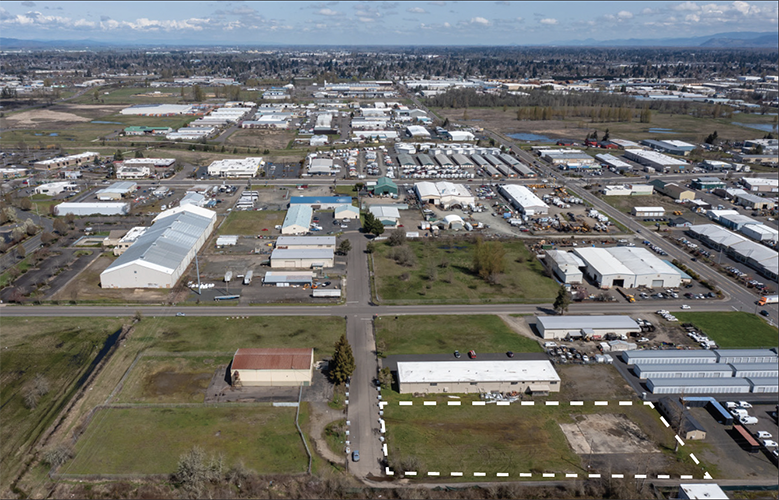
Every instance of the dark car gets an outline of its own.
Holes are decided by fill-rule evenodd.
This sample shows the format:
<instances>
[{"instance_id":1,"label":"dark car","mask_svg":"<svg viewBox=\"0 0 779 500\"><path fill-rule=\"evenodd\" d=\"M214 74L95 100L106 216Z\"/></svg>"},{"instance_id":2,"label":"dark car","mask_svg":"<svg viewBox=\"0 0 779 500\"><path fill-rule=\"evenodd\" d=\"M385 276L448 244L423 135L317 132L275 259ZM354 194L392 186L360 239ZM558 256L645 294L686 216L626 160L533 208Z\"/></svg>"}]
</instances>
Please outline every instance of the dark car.
<instances>
[{"instance_id":1,"label":"dark car","mask_svg":"<svg viewBox=\"0 0 779 500\"><path fill-rule=\"evenodd\" d=\"M509 358L513 358L514 356L514 355L513 351L509 351L506 353Z\"/></svg>"},{"instance_id":2,"label":"dark car","mask_svg":"<svg viewBox=\"0 0 779 500\"><path fill-rule=\"evenodd\" d=\"M455 358L460 358L461 356L460 352L458 351L460 350L455 350L454 353Z\"/></svg>"},{"instance_id":3,"label":"dark car","mask_svg":"<svg viewBox=\"0 0 779 500\"><path fill-rule=\"evenodd\" d=\"M760 314L766 317L768 317L770 314L768 310L763 309L763 310L760 311Z\"/></svg>"},{"instance_id":4,"label":"dark car","mask_svg":"<svg viewBox=\"0 0 779 500\"><path fill-rule=\"evenodd\" d=\"M469 358L473 359L476 358L476 354L474 350L470 350L468 353Z\"/></svg>"}]
</instances>

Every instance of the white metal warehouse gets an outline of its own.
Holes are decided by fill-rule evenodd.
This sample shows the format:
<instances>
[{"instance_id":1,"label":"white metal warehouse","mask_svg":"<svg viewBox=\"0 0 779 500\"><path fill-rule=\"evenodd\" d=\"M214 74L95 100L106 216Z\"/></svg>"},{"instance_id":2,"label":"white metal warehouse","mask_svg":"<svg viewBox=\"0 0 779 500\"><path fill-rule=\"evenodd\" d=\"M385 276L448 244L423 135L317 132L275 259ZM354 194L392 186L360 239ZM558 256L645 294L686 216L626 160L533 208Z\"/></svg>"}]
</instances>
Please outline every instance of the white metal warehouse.
<instances>
[{"instance_id":1,"label":"white metal warehouse","mask_svg":"<svg viewBox=\"0 0 779 500\"><path fill-rule=\"evenodd\" d=\"M270 260L271 268L301 268L305 269L316 268L326 268L333 267L334 263L334 253L332 249L281 249L277 248L272 251Z\"/></svg>"},{"instance_id":2,"label":"white metal warehouse","mask_svg":"<svg viewBox=\"0 0 779 500\"><path fill-rule=\"evenodd\" d=\"M216 212L192 205L184 205L164 212L155 218L151 227L146 231L118 258L100 274L102 288L172 288L189 265L214 229L216 222Z\"/></svg>"},{"instance_id":3,"label":"white metal warehouse","mask_svg":"<svg viewBox=\"0 0 779 500\"><path fill-rule=\"evenodd\" d=\"M719 363L773 363L775 366L779 361L776 351L772 349L718 349L713 351L716 355Z\"/></svg>"},{"instance_id":4,"label":"white metal warehouse","mask_svg":"<svg viewBox=\"0 0 779 500\"><path fill-rule=\"evenodd\" d=\"M76 216L103 215L109 216L114 215L128 215L131 205L127 202L64 202L55 206L56 215L61 216L72 214Z\"/></svg>"},{"instance_id":5,"label":"white metal warehouse","mask_svg":"<svg viewBox=\"0 0 779 500\"><path fill-rule=\"evenodd\" d=\"M475 393L493 391L512 392L560 392L560 378L548 360L500 360L478 361L467 361L425 361L415 362L399 361L397 365L400 393Z\"/></svg>"},{"instance_id":6,"label":"white metal warehouse","mask_svg":"<svg viewBox=\"0 0 779 500\"><path fill-rule=\"evenodd\" d=\"M640 364L644 365L651 364L700 364L717 363L717 358L714 352L710 350L630 350L622 352L622 359L629 365Z\"/></svg>"},{"instance_id":7,"label":"white metal warehouse","mask_svg":"<svg viewBox=\"0 0 779 500\"><path fill-rule=\"evenodd\" d=\"M276 242L275 248L298 249L329 249L334 251L336 246L336 236L280 236Z\"/></svg>"},{"instance_id":8,"label":"white metal warehouse","mask_svg":"<svg viewBox=\"0 0 779 500\"><path fill-rule=\"evenodd\" d=\"M694 394L735 393L739 394L751 392L751 385L746 379L740 378L649 378L646 383L648 389L654 394L683 394L687 395Z\"/></svg>"},{"instance_id":9,"label":"white metal warehouse","mask_svg":"<svg viewBox=\"0 0 779 500\"><path fill-rule=\"evenodd\" d=\"M728 365L732 367L734 377L749 378L767 378L771 377L775 378L779 377L779 365L775 362L771 363L731 363Z\"/></svg>"},{"instance_id":10,"label":"white metal warehouse","mask_svg":"<svg viewBox=\"0 0 779 500\"><path fill-rule=\"evenodd\" d=\"M575 254L579 256L586 265L585 274L601 288L621 287L630 288L641 286L652 288L677 287L681 284L682 276L679 271L662 260L645 248L631 247L619 247L605 248L583 247L574 249Z\"/></svg>"},{"instance_id":11,"label":"white metal warehouse","mask_svg":"<svg viewBox=\"0 0 779 500\"><path fill-rule=\"evenodd\" d=\"M548 214L549 210L549 206L528 188L524 186L511 184L509 185L500 186L499 190L501 195L505 197L514 208L522 212L522 214L527 216L544 215Z\"/></svg>"},{"instance_id":12,"label":"white metal warehouse","mask_svg":"<svg viewBox=\"0 0 779 500\"><path fill-rule=\"evenodd\" d=\"M116 182L105 188L99 190L95 193L98 200L102 201L119 200L125 196L134 193L137 189L138 186L136 182L128 181L123 181L119 182Z\"/></svg>"},{"instance_id":13,"label":"white metal warehouse","mask_svg":"<svg viewBox=\"0 0 779 500\"><path fill-rule=\"evenodd\" d=\"M636 363L633 366L634 373L641 379L678 378L729 378L733 377L733 368L726 364L674 364Z\"/></svg>"},{"instance_id":14,"label":"white metal warehouse","mask_svg":"<svg viewBox=\"0 0 779 500\"><path fill-rule=\"evenodd\" d=\"M604 335L608 333L614 333L618 335L642 332L641 328L637 322L628 316L598 316L536 316L536 327L543 339L561 339L566 337L570 334L578 334L585 332L590 335Z\"/></svg>"},{"instance_id":15,"label":"white metal warehouse","mask_svg":"<svg viewBox=\"0 0 779 500\"><path fill-rule=\"evenodd\" d=\"M475 197L470 193L465 185L445 181L437 182L428 182L420 182L415 184L415 191L421 203L427 203L436 205L446 209L456 206L464 207L475 206Z\"/></svg>"},{"instance_id":16,"label":"white metal warehouse","mask_svg":"<svg viewBox=\"0 0 779 500\"><path fill-rule=\"evenodd\" d=\"M546 261L552 270L554 274L562 283L569 284L583 283L583 274L580 268L585 267L585 265L578 256L570 252L554 250L548 250L546 253Z\"/></svg>"},{"instance_id":17,"label":"white metal warehouse","mask_svg":"<svg viewBox=\"0 0 779 500\"><path fill-rule=\"evenodd\" d=\"M272 271L268 271L263 278L263 284L277 286L302 285L306 284L311 285L313 281L313 272L309 271L288 271L282 272Z\"/></svg>"},{"instance_id":18,"label":"white metal warehouse","mask_svg":"<svg viewBox=\"0 0 779 500\"><path fill-rule=\"evenodd\" d=\"M309 231L311 222L313 215L313 210L311 206L301 204L297 205L293 204L289 208L282 224L281 234L286 235L303 234Z\"/></svg>"},{"instance_id":19,"label":"white metal warehouse","mask_svg":"<svg viewBox=\"0 0 779 500\"><path fill-rule=\"evenodd\" d=\"M751 393L775 393L779 392L779 378L775 377L753 377L745 379L751 384Z\"/></svg>"}]
</instances>

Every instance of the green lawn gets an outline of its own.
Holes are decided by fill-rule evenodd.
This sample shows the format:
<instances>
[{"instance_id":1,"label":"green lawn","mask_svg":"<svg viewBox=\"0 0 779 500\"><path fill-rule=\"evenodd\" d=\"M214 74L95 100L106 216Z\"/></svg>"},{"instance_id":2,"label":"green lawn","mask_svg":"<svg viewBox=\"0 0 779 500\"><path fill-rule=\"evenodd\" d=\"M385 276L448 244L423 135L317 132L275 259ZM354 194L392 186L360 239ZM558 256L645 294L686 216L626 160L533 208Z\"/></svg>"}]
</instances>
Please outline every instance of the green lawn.
<instances>
[{"instance_id":1,"label":"green lawn","mask_svg":"<svg viewBox=\"0 0 779 500\"><path fill-rule=\"evenodd\" d=\"M226 220L220 227L218 231L218 235L263 235L278 234L278 230L274 233L274 226L282 224L286 213L282 211L267 211L232 211ZM264 228L269 230L263 231Z\"/></svg>"},{"instance_id":2,"label":"green lawn","mask_svg":"<svg viewBox=\"0 0 779 500\"><path fill-rule=\"evenodd\" d=\"M41 216L46 216L50 214L51 207L63 202L65 200L55 200L51 197L46 195L33 195L31 199L33 203L33 207L30 211L34 211Z\"/></svg>"},{"instance_id":3,"label":"green lawn","mask_svg":"<svg viewBox=\"0 0 779 500\"><path fill-rule=\"evenodd\" d=\"M489 284L471 271L472 251L475 245L466 239L446 239L407 242L416 255L416 264L411 267L403 267L387 257L391 248L387 242L376 244L374 271L380 302L390 304L412 304L435 303L441 304L520 303L533 303L552 302L559 286L547 276L543 267L521 241L504 241L506 272L500 276L497 284ZM435 270L435 279L429 279L430 268ZM441 267L442 260L449 262L447 267Z\"/></svg>"},{"instance_id":4,"label":"green lawn","mask_svg":"<svg viewBox=\"0 0 779 500\"><path fill-rule=\"evenodd\" d=\"M701 330L713 340L722 348L758 348L763 347L767 348L776 347L779 341L779 334L776 327L770 325L759 316L750 313L732 311L730 312L673 312L681 323L691 323Z\"/></svg>"},{"instance_id":5,"label":"green lawn","mask_svg":"<svg viewBox=\"0 0 779 500\"><path fill-rule=\"evenodd\" d=\"M377 346L385 355L400 354L448 354L456 350L463 352L473 349L477 352L505 352L509 350L517 352L543 352L538 342L515 333L498 316L486 315L443 315L441 316L397 316L382 316L376 320L376 330Z\"/></svg>"},{"instance_id":6,"label":"green lawn","mask_svg":"<svg viewBox=\"0 0 779 500\"><path fill-rule=\"evenodd\" d=\"M119 329L124 321L120 318L56 318L56 322L49 318L30 318L3 317L0 329L0 398L0 483L7 486L10 480L26 462L29 453L43 431L49 427L77 390L76 382L84 374L109 335ZM37 406L33 411L25 407L23 397L32 387L37 374L44 376L48 382L49 392L39 399Z\"/></svg>"},{"instance_id":7,"label":"green lawn","mask_svg":"<svg viewBox=\"0 0 779 500\"><path fill-rule=\"evenodd\" d=\"M76 444L76 456L72 462L63 466L61 472L71 474L167 474L175 472L180 455L190 450L193 445L201 446L208 455L224 454L227 468L242 461L246 467L262 474L305 472L308 464L306 452L294 424L295 408L276 408L268 406L234 407L212 408L156 408L102 409L95 415L90 426Z\"/></svg>"}]
</instances>

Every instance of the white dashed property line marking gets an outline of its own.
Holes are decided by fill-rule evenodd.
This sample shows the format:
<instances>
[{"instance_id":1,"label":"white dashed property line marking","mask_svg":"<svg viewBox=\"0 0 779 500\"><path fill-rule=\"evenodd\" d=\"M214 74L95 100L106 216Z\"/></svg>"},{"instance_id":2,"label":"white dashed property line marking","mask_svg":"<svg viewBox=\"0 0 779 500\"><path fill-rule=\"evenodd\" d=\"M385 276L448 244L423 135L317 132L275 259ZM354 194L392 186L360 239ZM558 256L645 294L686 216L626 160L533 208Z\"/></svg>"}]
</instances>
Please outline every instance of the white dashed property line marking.
<instances>
[{"instance_id":1,"label":"white dashed property line marking","mask_svg":"<svg viewBox=\"0 0 779 500\"><path fill-rule=\"evenodd\" d=\"M451 472L450 475L454 477L462 477L463 475L463 473L461 472Z\"/></svg>"},{"instance_id":2,"label":"white dashed property line marking","mask_svg":"<svg viewBox=\"0 0 779 500\"><path fill-rule=\"evenodd\" d=\"M394 475L394 471L392 471L389 467L385 467L385 474L389 476L393 476Z\"/></svg>"},{"instance_id":3,"label":"white dashed property line marking","mask_svg":"<svg viewBox=\"0 0 779 500\"><path fill-rule=\"evenodd\" d=\"M428 472L428 476L440 476L440 473L438 472Z\"/></svg>"},{"instance_id":4,"label":"white dashed property line marking","mask_svg":"<svg viewBox=\"0 0 779 500\"><path fill-rule=\"evenodd\" d=\"M696 456L692 453L690 453L690 457L696 465L700 465L698 464L700 463Z\"/></svg>"},{"instance_id":5,"label":"white dashed property line marking","mask_svg":"<svg viewBox=\"0 0 779 500\"><path fill-rule=\"evenodd\" d=\"M606 406L608 405L608 401L595 401L594 404L596 406Z\"/></svg>"},{"instance_id":6,"label":"white dashed property line marking","mask_svg":"<svg viewBox=\"0 0 779 500\"><path fill-rule=\"evenodd\" d=\"M382 401L380 403L379 401L379 406L383 411L384 407L388 404L386 401Z\"/></svg>"},{"instance_id":7,"label":"white dashed property line marking","mask_svg":"<svg viewBox=\"0 0 779 500\"><path fill-rule=\"evenodd\" d=\"M654 404L651 402L644 402L644 405L650 406L650 408L654 409Z\"/></svg>"},{"instance_id":8,"label":"white dashed property line marking","mask_svg":"<svg viewBox=\"0 0 779 500\"><path fill-rule=\"evenodd\" d=\"M520 473L520 477L530 477L533 475L530 473Z\"/></svg>"},{"instance_id":9,"label":"white dashed property line marking","mask_svg":"<svg viewBox=\"0 0 779 500\"><path fill-rule=\"evenodd\" d=\"M402 406L412 406L413 404L413 402L411 401L399 401L399 405Z\"/></svg>"},{"instance_id":10,"label":"white dashed property line marking","mask_svg":"<svg viewBox=\"0 0 779 500\"><path fill-rule=\"evenodd\" d=\"M461 404L461 402L459 401L448 401L447 404L449 406L460 406Z\"/></svg>"},{"instance_id":11,"label":"white dashed property line marking","mask_svg":"<svg viewBox=\"0 0 779 500\"><path fill-rule=\"evenodd\" d=\"M501 472L499 472L495 475L498 477L509 477L509 473Z\"/></svg>"},{"instance_id":12,"label":"white dashed property line marking","mask_svg":"<svg viewBox=\"0 0 779 500\"><path fill-rule=\"evenodd\" d=\"M578 477L578 474L574 473L566 473L565 476L567 478L574 478Z\"/></svg>"},{"instance_id":13,"label":"white dashed property line marking","mask_svg":"<svg viewBox=\"0 0 779 500\"><path fill-rule=\"evenodd\" d=\"M619 401L619 405L622 406L632 406L633 402L631 401Z\"/></svg>"},{"instance_id":14,"label":"white dashed property line marking","mask_svg":"<svg viewBox=\"0 0 779 500\"><path fill-rule=\"evenodd\" d=\"M559 406L559 402L557 401L547 401L544 403L548 406Z\"/></svg>"},{"instance_id":15,"label":"white dashed property line marking","mask_svg":"<svg viewBox=\"0 0 779 500\"><path fill-rule=\"evenodd\" d=\"M506 401L499 401L495 404L497 404L497 406L509 406L510 404L510 402Z\"/></svg>"},{"instance_id":16,"label":"white dashed property line marking","mask_svg":"<svg viewBox=\"0 0 779 500\"><path fill-rule=\"evenodd\" d=\"M486 475L486 473L484 472L475 472L472 474L476 477L485 477Z\"/></svg>"},{"instance_id":17,"label":"white dashed property line marking","mask_svg":"<svg viewBox=\"0 0 779 500\"><path fill-rule=\"evenodd\" d=\"M551 478L555 477L555 474L553 473L544 473L543 472L542 477L547 478Z\"/></svg>"},{"instance_id":18,"label":"white dashed property line marking","mask_svg":"<svg viewBox=\"0 0 779 500\"><path fill-rule=\"evenodd\" d=\"M634 477L636 479L646 479L647 477L647 475L645 474L635 474Z\"/></svg>"},{"instance_id":19,"label":"white dashed property line marking","mask_svg":"<svg viewBox=\"0 0 779 500\"><path fill-rule=\"evenodd\" d=\"M601 478L601 474L597 473L590 473L588 476L589 478L594 479Z\"/></svg>"},{"instance_id":20,"label":"white dashed property line marking","mask_svg":"<svg viewBox=\"0 0 779 500\"><path fill-rule=\"evenodd\" d=\"M571 401L570 404L572 406L583 406L583 401Z\"/></svg>"},{"instance_id":21,"label":"white dashed property line marking","mask_svg":"<svg viewBox=\"0 0 779 500\"><path fill-rule=\"evenodd\" d=\"M416 476L417 474L417 472L415 471L408 471L404 473L406 474L404 475L409 476Z\"/></svg>"},{"instance_id":22,"label":"white dashed property line marking","mask_svg":"<svg viewBox=\"0 0 779 500\"><path fill-rule=\"evenodd\" d=\"M685 444L683 440L677 435L675 435L675 439L678 441L681 446L684 446Z\"/></svg>"},{"instance_id":23,"label":"white dashed property line marking","mask_svg":"<svg viewBox=\"0 0 779 500\"><path fill-rule=\"evenodd\" d=\"M693 475L681 475L680 477L682 480L693 479Z\"/></svg>"},{"instance_id":24,"label":"white dashed property line marking","mask_svg":"<svg viewBox=\"0 0 779 500\"><path fill-rule=\"evenodd\" d=\"M472 401L472 406L486 406L486 402L482 401Z\"/></svg>"},{"instance_id":25,"label":"white dashed property line marking","mask_svg":"<svg viewBox=\"0 0 779 500\"><path fill-rule=\"evenodd\" d=\"M382 450L385 457L387 457L388 453L387 445L385 442L382 447Z\"/></svg>"},{"instance_id":26,"label":"white dashed property line marking","mask_svg":"<svg viewBox=\"0 0 779 500\"><path fill-rule=\"evenodd\" d=\"M436 401L424 401L423 404L425 406L436 406Z\"/></svg>"},{"instance_id":27,"label":"white dashed property line marking","mask_svg":"<svg viewBox=\"0 0 779 500\"><path fill-rule=\"evenodd\" d=\"M704 477L704 479L709 479L709 480L713 479L711 475L710 476L709 472L705 472Z\"/></svg>"},{"instance_id":28,"label":"white dashed property line marking","mask_svg":"<svg viewBox=\"0 0 779 500\"><path fill-rule=\"evenodd\" d=\"M533 401L522 401L521 404L521 406L534 406L535 402Z\"/></svg>"},{"instance_id":29,"label":"white dashed property line marking","mask_svg":"<svg viewBox=\"0 0 779 500\"><path fill-rule=\"evenodd\" d=\"M669 424L663 416L660 416L660 417L661 422L666 426L664 427L668 427L670 426Z\"/></svg>"},{"instance_id":30,"label":"white dashed property line marking","mask_svg":"<svg viewBox=\"0 0 779 500\"><path fill-rule=\"evenodd\" d=\"M611 477L615 479L619 479L624 478L624 474L612 474Z\"/></svg>"},{"instance_id":31,"label":"white dashed property line marking","mask_svg":"<svg viewBox=\"0 0 779 500\"><path fill-rule=\"evenodd\" d=\"M658 479L670 479L670 476L668 475L657 475Z\"/></svg>"}]
</instances>

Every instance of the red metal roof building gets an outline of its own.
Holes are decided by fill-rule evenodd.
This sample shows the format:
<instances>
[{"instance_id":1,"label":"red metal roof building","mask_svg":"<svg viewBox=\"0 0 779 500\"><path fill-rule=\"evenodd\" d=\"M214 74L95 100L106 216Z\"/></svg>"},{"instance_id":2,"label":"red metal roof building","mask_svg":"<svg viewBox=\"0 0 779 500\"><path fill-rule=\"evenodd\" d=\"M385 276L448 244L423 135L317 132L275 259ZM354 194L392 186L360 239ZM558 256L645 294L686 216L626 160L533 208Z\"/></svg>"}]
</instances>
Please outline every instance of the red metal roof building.
<instances>
[{"instance_id":1,"label":"red metal roof building","mask_svg":"<svg viewBox=\"0 0 779 500\"><path fill-rule=\"evenodd\" d=\"M287 386L310 385L312 379L314 355L312 348L295 349L291 348L240 348L235 353L230 370L232 375L233 385L254 386Z\"/></svg>"}]
</instances>

